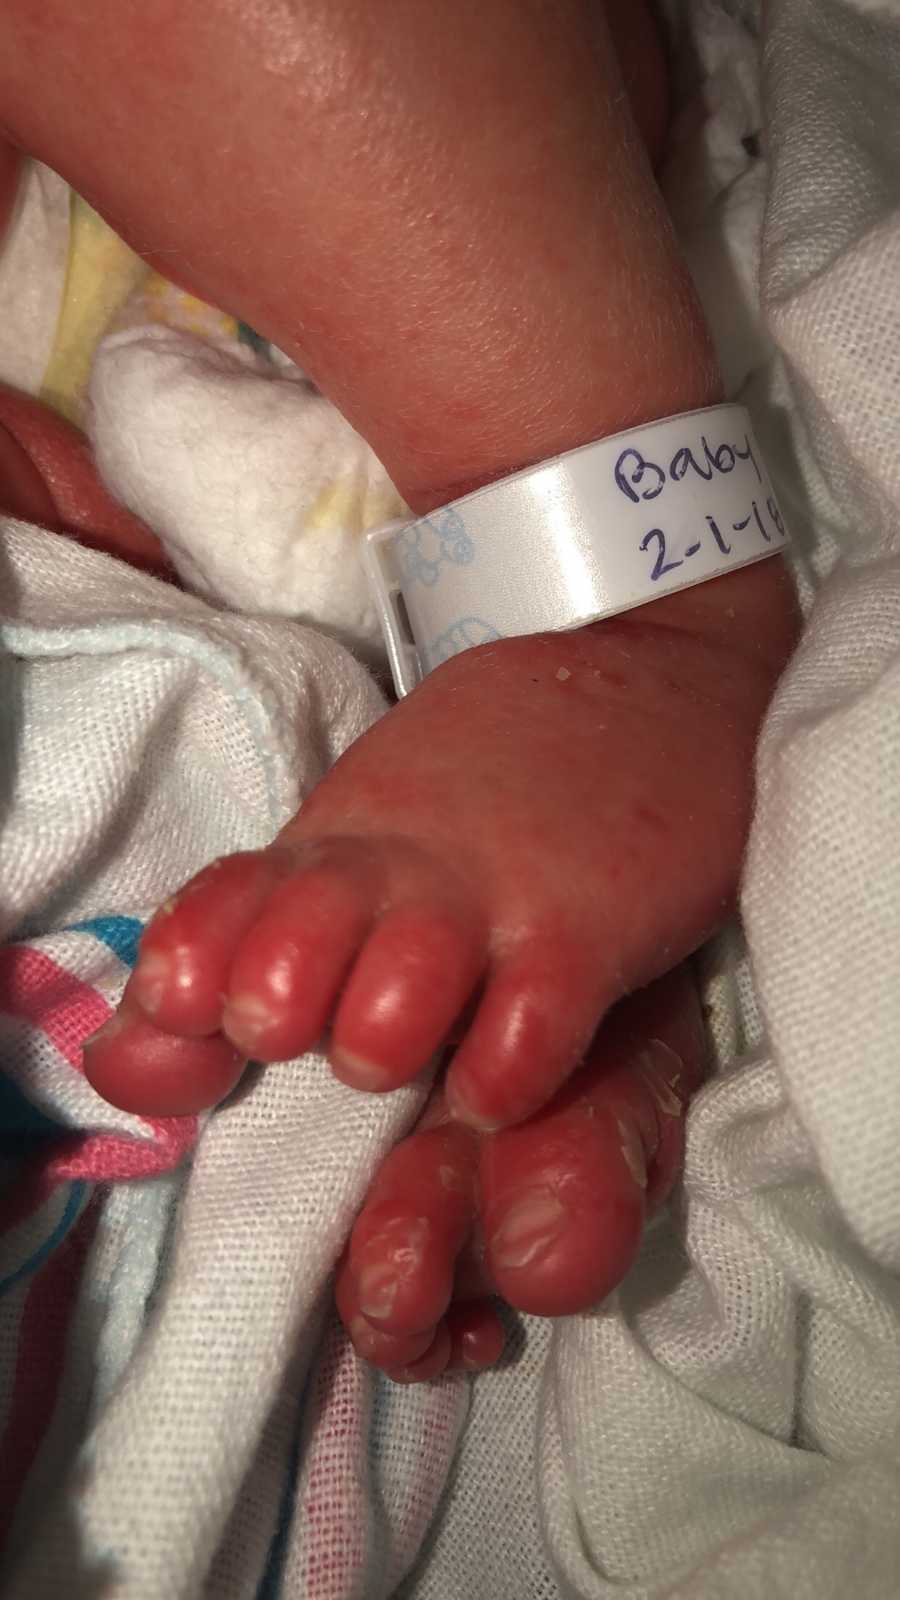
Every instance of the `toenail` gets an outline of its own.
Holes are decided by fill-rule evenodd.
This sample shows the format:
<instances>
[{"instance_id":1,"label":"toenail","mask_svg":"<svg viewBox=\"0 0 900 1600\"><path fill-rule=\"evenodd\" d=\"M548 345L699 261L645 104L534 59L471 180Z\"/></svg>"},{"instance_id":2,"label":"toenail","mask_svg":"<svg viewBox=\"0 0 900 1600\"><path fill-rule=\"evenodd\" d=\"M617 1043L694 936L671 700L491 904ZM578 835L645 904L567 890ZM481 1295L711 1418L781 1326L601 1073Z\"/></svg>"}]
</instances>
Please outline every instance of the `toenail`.
<instances>
[{"instance_id":1,"label":"toenail","mask_svg":"<svg viewBox=\"0 0 900 1600\"><path fill-rule=\"evenodd\" d=\"M549 1192L531 1194L520 1201L507 1212L502 1222L491 1238L490 1258L495 1267L518 1269L529 1265L546 1246L554 1242L562 1230L562 1224L567 1214L559 1200Z\"/></svg>"},{"instance_id":2,"label":"toenail","mask_svg":"<svg viewBox=\"0 0 900 1600\"><path fill-rule=\"evenodd\" d=\"M358 1309L365 1317L377 1321L389 1317L393 1311L399 1290L420 1268L431 1239L431 1229L426 1218L397 1218L366 1243L364 1261L355 1267Z\"/></svg>"},{"instance_id":3,"label":"toenail","mask_svg":"<svg viewBox=\"0 0 900 1600\"><path fill-rule=\"evenodd\" d=\"M173 978L173 968L170 958L161 952L151 950L139 957L134 974L134 983L141 1007L147 1014L153 1016L158 1011Z\"/></svg>"},{"instance_id":4,"label":"toenail","mask_svg":"<svg viewBox=\"0 0 900 1600\"><path fill-rule=\"evenodd\" d=\"M445 1087L445 1099L453 1119L478 1132L491 1133L499 1130L503 1125L501 1121L485 1117L474 1111L468 1099L458 1088L452 1076L448 1076Z\"/></svg>"},{"instance_id":5,"label":"toenail","mask_svg":"<svg viewBox=\"0 0 900 1600\"><path fill-rule=\"evenodd\" d=\"M392 1264L371 1265L361 1271L357 1280L358 1305L361 1312L369 1319L377 1321L389 1317L395 1304L399 1287L396 1272Z\"/></svg>"},{"instance_id":6,"label":"toenail","mask_svg":"<svg viewBox=\"0 0 900 1600\"><path fill-rule=\"evenodd\" d=\"M104 1024L91 1035L83 1041L83 1049L95 1043L108 1040L121 1032L124 1025L124 1020L119 1013L114 1013Z\"/></svg>"},{"instance_id":7,"label":"toenail","mask_svg":"<svg viewBox=\"0 0 900 1600\"><path fill-rule=\"evenodd\" d=\"M351 1087L370 1092L379 1093L390 1091L398 1087L394 1073L390 1069L352 1053L339 1048L331 1048L330 1057L333 1065L339 1069L341 1080Z\"/></svg>"},{"instance_id":8,"label":"toenail","mask_svg":"<svg viewBox=\"0 0 900 1600\"><path fill-rule=\"evenodd\" d=\"M268 1030L275 1020L268 1004L257 996L247 993L230 997L222 1012L222 1029L235 1042L243 1046L254 1046Z\"/></svg>"}]
</instances>

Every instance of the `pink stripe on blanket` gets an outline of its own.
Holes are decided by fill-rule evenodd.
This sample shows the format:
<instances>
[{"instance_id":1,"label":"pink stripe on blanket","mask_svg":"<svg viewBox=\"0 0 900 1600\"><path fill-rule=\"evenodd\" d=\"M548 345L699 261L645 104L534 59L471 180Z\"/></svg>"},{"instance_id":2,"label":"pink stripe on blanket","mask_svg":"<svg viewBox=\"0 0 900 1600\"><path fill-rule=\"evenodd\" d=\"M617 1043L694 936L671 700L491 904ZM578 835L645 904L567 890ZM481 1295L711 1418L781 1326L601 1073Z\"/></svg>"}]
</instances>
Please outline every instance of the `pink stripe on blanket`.
<instances>
[{"instance_id":1,"label":"pink stripe on blanket","mask_svg":"<svg viewBox=\"0 0 900 1600\"><path fill-rule=\"evenodd\" d=\"M39 1027L62 1058L79 1074L83 1073L82 1045L113 1013L100 992L62 968L39 949L23 944L0 948L0 1011ZM49 1150L45 1171L56 1180L82 1178L91 1181L112 1181L153 1176L174 1169L197 1142L198 1118L147 1118L139 1120L153 1135L152 1140L115 1133L89 1132L66 1135Z\"/></svg>"},{"instance_id":2,"label":"pink stripe on blanket","mask_svg":"<svg viewBox=\"0 0 900 1600\"><path fill-rule=\"evenodd\" d=\"M309 1462L304 1502L301 1507L305 1526L305 1551L302 1592L313 1600L343 1600L360 1591L360 1581L365 1571L369 1530L363 1490L363 1464L367 1441L365 1412L370 1378L337 1320L332 1317L314 1390L315 1417L308 1441Z\"/></svg>"}]
</instances>

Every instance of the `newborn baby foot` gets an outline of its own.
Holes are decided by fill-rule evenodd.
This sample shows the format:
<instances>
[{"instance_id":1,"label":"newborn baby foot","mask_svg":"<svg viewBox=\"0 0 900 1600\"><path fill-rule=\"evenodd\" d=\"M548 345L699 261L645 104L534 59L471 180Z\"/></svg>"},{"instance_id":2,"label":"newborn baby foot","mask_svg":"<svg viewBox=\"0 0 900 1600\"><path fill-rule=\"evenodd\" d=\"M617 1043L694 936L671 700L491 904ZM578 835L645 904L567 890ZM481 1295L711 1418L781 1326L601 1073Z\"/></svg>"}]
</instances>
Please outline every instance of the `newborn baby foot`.
<instances>
[{"instance_id":1,"label":"newborn baby foot","mask_svg":"<svg viewBox=\"0 0 900 1600\"><path fill-rule=\"evenodd\" d=\"M336 1280L337 1305L358 1353L400 1382L426 1381L449 1369L479 1370L494 1363L503 1348L503 1330L491 1292L519 1309L549 1316L581 1311L600 1302L626 1273L638 1249L645 1219L664 1201L681 1165L684 1106L702 1076L704 1047L699 1005L689 972L683 967L617 1008L577 1073L544 1111L513 1130L481 1137L449 1118L440 1089L435 1093L417 1130L384 1161L358 1218Z\"/></svg>"},{"instance_id":2,"label":"newborn baby foot","mask_svg":"<svg viewBox=\"0 0 900 1600\"><path fill-rule=\"evenodd\" d=\"M87 1054L88 1073L101 1094L129 1110L193 1112L231 1086L240 1059L274 1062L300 1056L326 1035L334 1071L348 1085L381 1093L411 1081L456 1034L446 1099L457 1119L483 1131L519 1122L544 1104L581 1061L602 1017L616 1001L677 964L712 932L732 905L752 798L752 762L757 726L785 645L776 626L748 637L742 624L782 575L768 563L576 634L509 640L469 651L440 668L345 754L269 850L215 863L166 904L147 930L115 1033L97 1040ZM175 1040L193 1039L196 1069Z\"/></svg>"},{"instance_id":3,"label":"newborn baby foot","mask_svg":"<svg viewBox=\"0 0 900 1600\"><path fill-rule=\"evenodd\" d=\"M750 808L753 741L782 643L778 629L757 628L751 648L741 648L743 606L760 611L760 586L784 580L753 569L715 584L727 621L701 596L685 594L581 635L507 641L448 662L349 751L269 850L215 862L166 905L149 926L118 1020L86 1052L87 1075L105 1097L132 1110L166 1113L196 1111L230 1091L246 1059L293 1059L326 1035L335 1072L346 1083L381 1093L410 1081L452 1037L457 1042L442 1092L420 1129L387 1159L361 1214L337 1282L338 1306L360 1355L405 1381L425 1381L451 1365L489 1366L502 1348L502 1325L485 1294L494 1290L518 1309L549 1315L581 1310L603 1298L632 1263L647 1212L663 1196L677 1171L684 1099L699 1077L700 1046L688 1020L671 1021L677 978L621 1007L567 1087L607 1009L675 964L710 933L731 905Z\"/></svg>"}]
</instances>

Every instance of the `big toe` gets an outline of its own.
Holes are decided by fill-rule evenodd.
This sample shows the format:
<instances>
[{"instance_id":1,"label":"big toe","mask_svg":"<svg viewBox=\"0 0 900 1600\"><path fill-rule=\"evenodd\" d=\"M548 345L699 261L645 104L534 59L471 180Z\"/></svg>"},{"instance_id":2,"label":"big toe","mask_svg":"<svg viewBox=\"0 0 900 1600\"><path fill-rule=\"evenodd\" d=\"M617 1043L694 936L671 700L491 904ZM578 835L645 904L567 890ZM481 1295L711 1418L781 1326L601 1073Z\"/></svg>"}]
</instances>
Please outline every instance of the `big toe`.
<instances>
[{"instance_id":1,"label":"big toe","mask_svg":"<svg viewBox=\"0 0 900 1600\"><path fill-rule=\"evenodd\" d=\"M499 1293L516 1309L549 1317L577 1313L601 1302L623 1278L638 1253L646 1217L667 1194L680 1168L684 1113L689 1089L702 1074L702 1040L696 998L688 979L678 973L625 1003L607 1021L585 1064L550 1105L527 1122L483 1140L480 1161L481 1207L487 1269Z\"/></svg>"},{"instance_id":2,"label":"big toe","mask_svg":"<svg viewBox=\"0 0 900 1600\"><path fill-rule=\"evenodd\" d=\"M115 1016L85 1044L83 1055L85 1075L95 1090L109 1103L128 1112L144 1116L193 1116L219 1103L234 1088L244 1070L245 1060L221 1034L199 1039L174 1036L157 1029L135 1005L126 999Z\"/></svg>"}]
</instances>

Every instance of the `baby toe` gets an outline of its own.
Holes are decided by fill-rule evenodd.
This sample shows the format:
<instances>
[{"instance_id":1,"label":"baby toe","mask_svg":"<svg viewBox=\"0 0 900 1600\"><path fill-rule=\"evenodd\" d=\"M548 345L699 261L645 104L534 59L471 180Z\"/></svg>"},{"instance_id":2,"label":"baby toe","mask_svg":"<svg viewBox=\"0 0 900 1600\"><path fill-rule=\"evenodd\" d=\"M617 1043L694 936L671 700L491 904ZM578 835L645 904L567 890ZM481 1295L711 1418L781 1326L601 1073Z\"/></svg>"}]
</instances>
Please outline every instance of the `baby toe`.
<instances>
[{"instance_id":1,"label":"baby toe","mask_svg":"<svg viewBox=\"0 0 900 1600\"><path fill-rule=\"evenodd\" d=\"M382 1165L351 1234L346 1269L352 1286L353 1308L380 1332L406 1336L434 1328L446 1312L452 1296L457 1259L471 1231L474 1213L475 1143L468 1131L450 1123L414 1134L394 1149Z\"/></svg>"},{"instance_id":2,"label":"baby toe","mask_svg":"<svg viewBox=\"0 0 900 1600\"><path fill-rule=\"evenodd\" d=\"M633 1127L601 1115L593 1126L540 1113L512 1144L512 1135L497 1135L482 1165L483 1219L488 1266L499 1291L512 1306L537 1315L554 1316L579 1312L601 1301L628 1271L639 1246L645 1215L645 1162L641 1142Z\"/></svg>"},{"instance_id":3,"label":"baby toe","mask_svg":"<svg viewBox=\"0 0 900 1600\"><path fill-rule=\"evenodd\" d=\"M442 1323L436 1330L433 1341L426 1352L414 1362L403 1367L390 1369L387 1374L393 1382L400 1384L410 1384L430 1382L442 1376L449 1364L452 1348L451 1336L446 1326Z\"/></svg>"},{"instance_id":4,"label":"baby toe","mask_svg":"<svg viewBox=\"0 0 900 1600\"><path fill-rule=\"evenodd\" d=\"M292 1059L316 1045L325 1030L347 974L375 914L375 893L369 877L336 853L323 855L316 847L299 847L295 852L294 870L274 891L244 936L230 969L222 1021L223 1030L246 1053L263 1062Z\"/></svg>"},{"instance_id":5,"label":"baby toe","mask_svg":"<svg viewBox=\"0 0 900 1600\"><path fill-rule=\"evenodd\" d=\"M246 1061L221 1034L202 1038L186 1038L162 1032L127 1000L115 1015L85 1044L83 1056L85 1074L94 1089L109 1103L133 1114L148 1116L192 1116L217 1104L237 1085Z\"/></svg>"},{"instance_id":6,"label":"baby toe","mask_svg":"<svg viewBox=\"0 0 900 1600\"><path fill-rule=\"evenodd\" d=\"M214 861L160 908L145 931L129 989L130 998L158 1027L168 1033L200 1036L220 1030L223 996L236 950L284 867L276 852L245 853Z\"/></svg>"},{"instance_id":7,"label":"baby toe","mask_svg":"<svg viewBox=\"0 0 900 1600\"><path fill-rule=\"evenodd\" d=\"M335 1301L339 1315L358 1355L363 1360L385 1372L391 1372L413 1365L430 1349L437 1331L436 1326L427 1326L412 1334L392 1333L376 1326L359 1311L355 1277L345 1257L338 1268L335 1284Z\"/></svg>"},{"instance_id":8,"label":"baby toe","mask_svg":"<svg viewBox=\"0 0 900 1600\"><path fill-rule=\"evenodd\" d=\"M484 1370L496 1364L502 1354L505 1343L505 1333L496 1307L487 1299L468 1302L455 1302L449 1307L445 1321L450 1338L450 1352L447 1364L448 1370L460 1370L471 1373Z\"/></svg>"},{"instance_id":9,"label":"baby toe","mask_svg":"<svg viewBox=\"0 0 900 1600\"><path fill-rule=\"evenodd\" d=\"M690 1088L702 1077L702 1039L696 995L683 969L619 1006L606 1022L585 1063L548 1106L526 1122L483 1141L479 1166L486 1266L500 1293L516 1308L544 1316L576 1313L602 1301L623 1278L638 1252L646 1216L664 1198L680 1167L684 1113Z\"/></svg>"},{"instance_id":10,"label":"baby toe","mask_svg":"<svg viewBox=\"0 0 900 1600\"><path fill-rule=\"evenodd\" d=\"M544 1105L575 1068L583 1056L602 1012L613 997L601 991L584 952L549 933L546 942L532 939L503 959L496 969L447 1073L447 1099L455 1117L475 1129L487 1133L520 1122Z\"/></svg>"},{"instance_id":11,"label":"baby toe","mask_svg":"<svg viewBox=\"0 0 900 1600\"><path fill-rule=\"evenodd\" d=\"M431 904L399 906L387 912L368 939L352 971L335 1017L329 1054L336 1074L348 1086L378 1092L395 1088L415 1078L444 1043L480 975L484 948L476 928L464 920L456 910Z\"/></svg>"}]
</instances>

